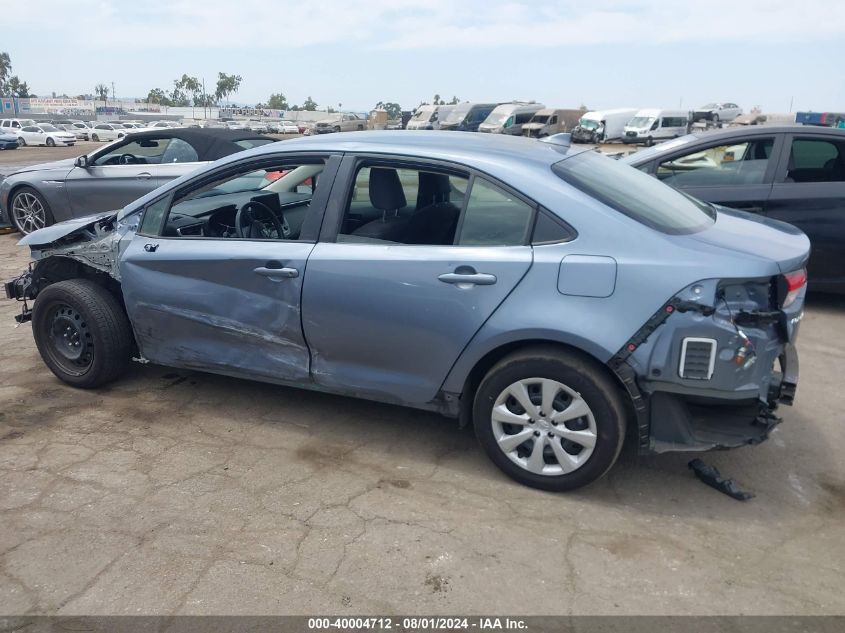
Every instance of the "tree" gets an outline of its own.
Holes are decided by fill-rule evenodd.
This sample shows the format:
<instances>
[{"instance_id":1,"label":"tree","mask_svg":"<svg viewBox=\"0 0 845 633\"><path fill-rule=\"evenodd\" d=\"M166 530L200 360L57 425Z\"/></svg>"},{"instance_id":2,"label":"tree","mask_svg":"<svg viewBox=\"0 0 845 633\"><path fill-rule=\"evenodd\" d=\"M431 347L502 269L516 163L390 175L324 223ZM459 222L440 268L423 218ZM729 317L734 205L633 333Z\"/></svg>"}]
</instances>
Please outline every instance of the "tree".
<instances>
[{"instance_id":1,"label":"tree","mask_svg":"<svg viewBox=\"0 0 845 633\"><path fill-rule=\"evenodd\" d=\"M106 105L109 93L109 89L107 85L103 83L95 85L94 94L105 103L103 104Z\"/></svg>"},{"instance_id":2,"label":"tree","mask_svg":"<svg viewBox=\"0 0 845 633\"><path fill-rule=\"evenodd\" d=\"M433 99L432 104L436 106L441 105L445 105L445 101L442 100L439 94L435 94Z\"/></svg>"},{"instance_id":3,"label":"tree","mask_svg":"<svg viewBox=\"0 0 845 633\"><path fill-rule=\"evenodd\" d=\"M29 89L27 83L22 81L15 75L10 78L6 84L5 92L9 93L9 95L21 98L26 98L30 96Z\"/></svg>"},{"instance_id":4,"label":"tree","mask_svg":"<svg viewBox=\"0 0 845 633\"><path fill-rule=\"evenodd\" d=\"M168 106L172 105L172 102L165 92L159 88L155 88L150 90L147 96L146 101L149 103L159 104L164 106Z\"/></svg>"},{"instance_id":5,"label":"tree","mask_svg":"<svg viewBox=\"0 0 845 633\"><path fill-rule=\"evenodd\" d=\"M267 109L287 110L289 109L289 105L284 94L280 92L281 93L272 94L269 98L267 104Z\"/></svg>"},{"instance_id":6,"label":"tree","mask_svg":"<svg viewBox=\"0 0 845 633\"><path fill-rule=\"evenodd\" d=\"M453 96L451 100L449 101L448 105L456 105L461 102L457 96ZM440 105L444 105L442 101Z\"/></svg>"},{"instance_id":7,"label":"tree","mask_svg":"<svg viewBox=\"0 0 845 633\"><path fill-rule=\"evenodd\" d=\"M306 111L317 111L317 103L309 95L303 104L302 109Z\"/></svg>"},{"instance_id":8,"label":"tree","mask_svg":"<svg viewBox=\"0 0 845 633\"><path fill-rule=\"evenodd\" d=\"M241 75L227 75L226 73L218 72L218 79L214 95L217 102L225 99L230 95L236 93L241 83L242 79Z\"/></svg>"},{"instance_id":9,"label":"tree","mask_svg":"<svg viewBox=\"0 0 845 633\"><path fill-rule=\"evenodd\" d=\"M12 69L11 61L8 52L0 52L0 94L5 93L7 81Z\"/></svg>"},{"instance_id":10,"label":"tree","mask_svg":"<svg viewBox=\"0 0 845 633\"><path fill-rule=\"evenodd\" d=\"M181 107L185 107L189 105L189 101L187 95L181 82L181 80L173 80L173 89L169 94L169 96L172 106Z\"/></svg>"},{"instance_id":11,"label":"tree","mask_svg":"<svg viewBox=\"0 0 845 633\"><path fill-rule=\"evenodd\" d=\"M396 103L392 102L385 102L379 101L375 107L383 109L387 111L389 120L394 120L401 119L402 115L402 109L400 105Z\"/></svg>"}]
</instances>

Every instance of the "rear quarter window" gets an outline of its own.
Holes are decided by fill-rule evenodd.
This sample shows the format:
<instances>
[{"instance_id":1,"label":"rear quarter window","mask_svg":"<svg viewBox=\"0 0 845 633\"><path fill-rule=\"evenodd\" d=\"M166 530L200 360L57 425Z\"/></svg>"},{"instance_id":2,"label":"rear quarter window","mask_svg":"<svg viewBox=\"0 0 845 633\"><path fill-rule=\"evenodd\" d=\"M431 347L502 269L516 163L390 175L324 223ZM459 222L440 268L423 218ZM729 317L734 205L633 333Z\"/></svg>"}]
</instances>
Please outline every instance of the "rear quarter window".
<instances>
[{"instance_id":1,"label":"rear quarter window","mask_svg":"<svg viewBox=\"0 0 845 633\"><path fill-rule=\"evenodd\" d=\"M556 175L577 189L623 214L649 227L667 234L687 234L700 231L715 223L715 212L711 206L678 191L641 171L595 152L587 151L554 164L551 169Z\"/></svg>"}]
</instances>

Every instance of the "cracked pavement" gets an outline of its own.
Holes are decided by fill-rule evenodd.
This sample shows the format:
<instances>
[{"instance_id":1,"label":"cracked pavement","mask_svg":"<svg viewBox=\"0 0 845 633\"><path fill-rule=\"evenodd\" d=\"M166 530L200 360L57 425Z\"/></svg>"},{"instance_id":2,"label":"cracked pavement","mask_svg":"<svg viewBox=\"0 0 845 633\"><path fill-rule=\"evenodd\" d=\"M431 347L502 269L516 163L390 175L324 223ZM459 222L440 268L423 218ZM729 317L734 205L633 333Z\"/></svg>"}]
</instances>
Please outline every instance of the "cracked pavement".
<instances>
[{"instance_id":1,"label":"cracked pavement","mask_svg":"<svg viewBox=\"0 0 845 633\"><path fill-rule=\"evenodd\" d=\"M195 372L140 365L108 388L82 392L60 383L39 359L28 324L15 328L16 302L0 302L0 614L435 614L845 614L845 477L842 373L845 368L844 299L818 297L810 300L799 340L802 376L795 407L781 409L786 421L760 446L702 456L758 497L742 504L701 484L686 467L689 455L638 457L629 444L609 476L577 493L551 495L512 483L485 458L471 434L437 415ZM27 250L15 247L16 235L0 235L0 276L10 278L27 265Z\"/></svg>"}]
</instances>

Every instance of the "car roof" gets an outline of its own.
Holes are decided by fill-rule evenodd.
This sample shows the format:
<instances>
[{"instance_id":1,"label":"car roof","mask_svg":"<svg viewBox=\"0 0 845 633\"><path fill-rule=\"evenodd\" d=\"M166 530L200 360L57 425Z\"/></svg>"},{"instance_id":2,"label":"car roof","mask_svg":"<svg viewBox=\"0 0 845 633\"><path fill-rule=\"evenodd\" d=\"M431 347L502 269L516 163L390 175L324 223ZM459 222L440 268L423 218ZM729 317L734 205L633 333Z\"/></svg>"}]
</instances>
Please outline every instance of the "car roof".
<instances>
[{"instance_id":1,"label":"car roof","mask_svg":"<svg viewBox=\"0 0 845 633\"><path fill-rule=\"evenodd\" d=\"M795 124L793 125L767 125L745 126L693 133L675 140L636 152L620 159L624 163L637 166L663 154L714 142L724 141L728 142L737 139L786 133L821 135L833 137L845 140L845 130L821 126ZM691 138L690 142L678 143L681 139Z\"/></svg>"},{"instance_id":2,"label":"car roof","mask_svg":"<svg viewBox=\"0 0 845 633\"><path fill-rule=\"evenodd\" d=\"M470 165L475 162L497 163L504 166L515 164L532 164L544 168L582 151L590 151L563 145L553 144L523 137L467 132L423 131L398 131L380 130L352 132L323 136L302 137L251 150L256 154L296 151L365 153L399 155L439 160L452 160Z\"/></svg>"},{"instance_id":3,"label":"car roof","mask_svg":"<svg viewBox=\"0 0 845 633\"><path fill-rule=\"evenodd\" d=\"M194 147L197 152L199 161L213 161L245 149L235 143L238 141L247 140L260 140L269 141L268 145L277 141L273 138L246 130L232 130L224 128L161 128L154 130L132 132L130 136L132 140L167 138L178 138L184 140Z\"/></svg>"}]
</instances>

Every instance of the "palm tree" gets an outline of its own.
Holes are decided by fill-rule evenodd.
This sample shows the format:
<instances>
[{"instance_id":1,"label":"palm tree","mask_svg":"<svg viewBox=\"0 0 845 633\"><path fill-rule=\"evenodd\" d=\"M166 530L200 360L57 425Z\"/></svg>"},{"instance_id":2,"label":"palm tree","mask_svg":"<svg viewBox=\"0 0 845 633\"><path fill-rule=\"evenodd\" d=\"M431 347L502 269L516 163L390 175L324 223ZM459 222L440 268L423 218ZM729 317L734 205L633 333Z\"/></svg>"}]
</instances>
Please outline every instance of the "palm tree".
<instances>
[{"instance_id":1,"label":"palm tree","mask_svg":"<svg viewBox=\"0 0 845 633\"><path fill-rule=\"evenodd\" d=\"M106 84L101 83L97 85L96 84L94 92L104 102L104 106L107 105L107 102L109 90Z\"/></svg>"}]
</instances>

